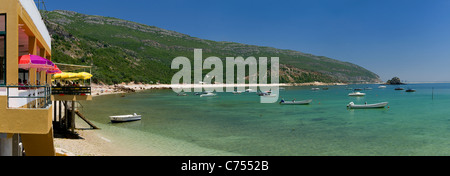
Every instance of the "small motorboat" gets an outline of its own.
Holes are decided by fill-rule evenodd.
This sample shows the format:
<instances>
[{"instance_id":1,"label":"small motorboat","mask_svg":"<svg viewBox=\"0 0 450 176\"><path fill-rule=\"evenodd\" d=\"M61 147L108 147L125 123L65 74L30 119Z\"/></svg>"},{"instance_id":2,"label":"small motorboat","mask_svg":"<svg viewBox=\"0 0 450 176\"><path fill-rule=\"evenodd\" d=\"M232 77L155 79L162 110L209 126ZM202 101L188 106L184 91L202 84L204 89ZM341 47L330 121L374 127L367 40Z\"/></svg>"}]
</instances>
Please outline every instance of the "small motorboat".
<instances>
[{"instance_id":1,"label":"small motorboat","mask_svg":"<svg viewBox=\"0 0 450 176\"><path fill-rule=\"evenodd\" d=\"M241 94L243 92L241 91L234 91L233 94Z\"/></svg>"},{"instance_id":2,"label":"small motorboat","mask_svg":"<svg viewBox=\"0 0 450 176\"><path fill-rule=\"evenodd\" d=\"M398 87L396 88L394 89L396 90L404 90L404 88Z\"/></svg>"},{"instance_id":3,"label":"small motorboat","mask_svg":"<svg viewBox=\"0 0 450 176\"><path fill-rule=\"evenodd\" d=\"M216 94L209 92L208 93L200 95L200 97L211 97L216 96Z\"/></svg>"},{"instance_id":4,"label":"small motorboat","mask_svg":"<svg viewBox=\"0 0 450 176\"><path fill-rule=\"evenodd\" d=\"M354 93L349 93L348 96L365 96L366 94L365 93L357 92L352 92Z\"/></svg>"},{"instance_id":5,"label":"small motorboat","mask_svg":"<svg viewBox=\"0 0 450 176\"><path fill-rule=\"evenodd\" d=\"M186 96L188 95L184 92L181 92L176 95L178 96Z\"/></svg>"},{"instance_id":6,"label":"small motorboat","mask_svg":"<svg viewBox=\"0 0 450 176\"><path fill-rule=\"evenodd\" d=\"M313 88L310 90L317 91L315 90L320 90L320 88Z\"/></svg>"},{"instance_id":7,"label":"small motorboat","mask_svg":"<svg viewBox=\"0 0 450 176\"><path fill-rule=\"evenodd\" d=\"M252 89L246 89L245 92L257 92Z\"/></svg>"},{"instance_id":8,"label":"small motorboat","mask_svg":"<svg viewBox=\"0 0 450 176\"><path fill-rule=\"evenodd\" d=\"M323 87L322 90L328 90L330 88L326 87Z\"/></svg>"},{"instance_id":9,"label":"small motorboat","mask_svg":"<svg viewBox=\"0 0 450 176\"><path fill-rule=\"evenodd\" d=\"M360 91L364 89L361 88L355 88L354 91Z\"/></svg>"},{"instance_id":10,"label":"small motorboat","mask_svg":"<svg viewBox=\"0 0 450 176\"><path fill-rule=\"evenodd\" d=\"M354 109L363 109L380 108L384 108L388 103L389 102L385 102L373 104L366 104L368 103L361 105L357 105L353 103L355 102L350 102L347 106L347 108Z\"/></svg>"},{"instance_id":11,"label":"small motorboat","mask_svg":"<svg viewBox=\"0 0 450 176\"><path fill-rule=\"evenodd\" d=\"M259 96L268 97L275 97L278 95L276 94L270 94L264 93L261 95Z\"/></svg>"},{"instance_id":12,"label":"small motorboat","mask_svg":"<svg viewBox=\"0 0 450 176\"><path fill-rule=\"evenodd\" d=\"M109 116L111 121L111 122L116 123L121 122L125 122L141 120L141 115L137 115L135 112L133 115L125 115L113 116Z\"/></svg>"},{"instance_id":13,"label":"small motorboat","mask_svg":"<svg viewBox=\"0 0 450 176\"><path fill-rule=\"evenodd\" d=\"M312 99L308 100L298 101L292 100L294 101L284 101L284 99L282 99L280 103L282 105L306 105L310 104L313 100Z\"/></svg>"},{"instance_id":14,"label":"small motorboat","mask_svg":"<svg viewBox=\"0 0 450 176\"><path fill-rule=\"evenodd\" d=\"M380 86L377 88L381 89L385 89L387 87L385 86Z\"/></svg>"},{"instance_id":15,"label":"small motorboat","mask_svg":"<svg viewBox=\"0 0 450 176\"><path fill-rule=\"evenodd\" d=\"M408 89L404 92L416 92L416 90L414 89Z\"/></svg>"},{"instance_id":16,"label":"small motorboat","mask_svg":"<svg viewBox=\"0 0 450 176\"><path fill-rule=\"evenodd\" d=\"M373 89L369 87L365 87L367 88L364 88L364 90L371 90Z\"/></svg>"}]
</instances>

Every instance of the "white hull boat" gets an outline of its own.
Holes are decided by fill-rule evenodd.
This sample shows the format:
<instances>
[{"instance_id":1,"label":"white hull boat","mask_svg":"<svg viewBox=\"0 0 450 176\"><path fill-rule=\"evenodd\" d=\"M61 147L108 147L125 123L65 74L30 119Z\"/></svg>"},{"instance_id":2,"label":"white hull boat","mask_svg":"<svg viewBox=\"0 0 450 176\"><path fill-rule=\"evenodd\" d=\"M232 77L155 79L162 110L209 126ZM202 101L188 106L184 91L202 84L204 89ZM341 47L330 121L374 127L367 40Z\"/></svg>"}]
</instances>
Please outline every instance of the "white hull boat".
<instances>
[{"instance_id":1,"label":"white hull boat","mask_svg":"<svg viewBox=\"0 0 450 176\"><path fill-rule=\"evenodd\" d=\"M380 86L377 88L381 89L385 89L387 87L385 86Z\"/></svg>"},{"instance_id":2,"label":"white hull boat","mask_svg":"<svg viewBox=\"0 0 450 176\"><path fill-rule=\"evenodd\" d=\"M213 93L206 93L208 94L203 94L199 96L201 97L212 97L217 95Z\"/></svg>"},{"instance_id":3,"label":"white hull boat","mask_svg":"<svg viewBox=\"0 0 450 176\"><path fill-rule=\"evenodd\" d=\"M364 96L367 94L359 92L356 92L348 94L348 96Z\"/></svg>"},{"instance_id":4,"label":"white hull boat","mask_svg":"<svg viewBox=\"0 0 450 176\"><path fill-rule=\"evenodd\" d=\"M125 122L141 120L141 115L137 115L135 112L133 115L124 115L114 116L110 116L110 118L111 122L115 123L120 122Z\"/></svg>"},{"instance_id":5,"label":"white hull boat","mask_svg":"<svg viewBox=\"0 0 450 176\"><path fill-rule=\"evenodd\" d=\"M352 102L350 102L347 106L347 108L356 109L366 109L379 108L383 108L389 103L387 102L378 103L374 104L369 104L357 105Z\"/></svg>"},{"instance_id":6,"label":"white hull boat","mask_svg":"<svg viewBox=\"0 0 450 176\"><path fill-rule=\"evenodd\" d=\"M279 103L282 105L306 105L310 104L313 100L311 98L311 100L295 101L296 100L292 101L283 101Z\"/></svg>"},{"instance_id":7,"label":"white hull boat","mask_svg":"<svg viewBox=\"0 0 450 176\"><path fill-rule=\"evenodd\" d=\"M260 96L267 97L277 97L277 94L264 94Z\"/></svg>"}]
</instances>

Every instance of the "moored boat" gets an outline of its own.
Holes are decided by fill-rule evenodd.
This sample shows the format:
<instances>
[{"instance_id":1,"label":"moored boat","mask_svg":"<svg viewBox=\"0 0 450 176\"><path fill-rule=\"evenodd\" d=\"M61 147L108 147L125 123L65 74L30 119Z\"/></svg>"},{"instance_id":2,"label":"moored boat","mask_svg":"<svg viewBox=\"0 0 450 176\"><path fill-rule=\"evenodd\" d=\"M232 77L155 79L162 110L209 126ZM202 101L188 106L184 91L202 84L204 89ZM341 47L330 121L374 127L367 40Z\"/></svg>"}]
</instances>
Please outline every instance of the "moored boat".
<instances>
[{"instance_id":1,"label":"moored boat","mask_svg":"<svg viewBox=\"0 0 450 176\"><path fill-rule=\"evenodd\" d=\"M361 105L357 105L353 103L355 102L350 102L347 106L347 108L356 109L363 109L380 108L384 108L388 103L389 102L385 102L373 104L366 104L368 103Z\"/></svg>"},{"instance_id":2,"label":"moored boat","mask_svg":"<svg viewBox=\"0 0 450 176\"><path fill-rule=\"evenodd\" d=\"M200 95L200 97L212 97L217 95L211 92L208 92L208 93Z\"/></svg>"},{"instance_id":3,"label":"moored boat","mask_svg":"<svg viewBox=\"0 0 450 176\"><path fill-rule=\"evenodd\" d=\"M396 88L394 89L396 90L404 90L404 88L398 87Z\"/></svg>"},{"instance_id":4,"label":"moored boat","mask_svg":"<svg viewBox=\"0 0 450 176\"><path fill-rule=\"evenodd\" d=\"M365 93L357 92L352 92L354 93L349 93L348 96L365 96L366 94Z\"/></svg>"},{"instance_id":5,"label":"moored boat","mask_svg":"<svg viewBox=\"0 0 450 176\"><path fill-rule=\"evenodd\" d=\"M298 101L292 100L294 101L284 101L284 99L282 99L280 103L282 105L306 105L310 104L313 100L312 99L308 100Z\"/></svg>"},{"instance_id":6,"label":"moored boat","mask_svg":"<svg viewBox=\"0 0 450 176\"><path fill-rule=\"evenodd\" d=\"M414 89L408 89L404 92L416 92L416 90Z\"/></svg>"},{"instance_id":7,"label":"moored boat","mask_svg":"<svg viewBox=\"0 0 450 176\"><path fill-rule=\"evenodd\" d=\"M380 86L377 88L381 89L385 89L387 87L385 86Z\"/></svg>"},{"instance_id":8,"label":"moored boat","mask_svg":"<svg viewBox=\"0 0 450 176\"><path fill-rule=\"evenodd\" d=\"M141 120L141 115L138 115L135 113L131 115L125 115L113 116L109 116L111 121L111 122L115 123L120 122L125 122Z\"/></svg>"}]
</instances>

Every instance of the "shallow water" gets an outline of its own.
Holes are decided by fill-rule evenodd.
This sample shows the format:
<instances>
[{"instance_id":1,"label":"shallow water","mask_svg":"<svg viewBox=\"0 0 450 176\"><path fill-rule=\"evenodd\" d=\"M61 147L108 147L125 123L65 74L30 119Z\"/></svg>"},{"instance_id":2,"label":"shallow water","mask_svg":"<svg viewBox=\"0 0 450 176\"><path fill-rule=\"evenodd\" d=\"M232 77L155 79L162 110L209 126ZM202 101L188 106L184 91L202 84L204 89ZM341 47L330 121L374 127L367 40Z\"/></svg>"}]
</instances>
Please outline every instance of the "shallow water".
<instances>
[{"instance_id":1,"label":"shallow water","mask_svg":"<svg viewBox=\"0 0 450 176\"><path fill-rule=\"evenodd\" d=\"M220 93L215 97L201 97L192 95L180 97L170 90L150 90L121 97L117 95L95 97L93 101L83 102L82 112L103 130L98 131L112 141L131 148L141 155L283 155L303 156L308 155L450 155L450 84L413 84L402 87L415 88L417 92L394 91L395 86L389 86L385 89L377 89L378 85L351 85L347 87L358 88L372 87L373 90L360 91L366 93L366 97L348 97L349 90L345 90L345 86L330 86L328 90L311 91L311 87L287 87L279 93L287 101L294 98L298 100L313 99L312 105L297 105L261 104L256 93L244 93L240 95L229 93ZM390 105L384 109L373 109L347 110L346 105L352 101L356 104L373 103L388 101ZM142 114L142 120L128 123L110 124L108 116L128 114ZM432 87L434 87L434 99L432 99Z\"/></svg>"}]
</instances>

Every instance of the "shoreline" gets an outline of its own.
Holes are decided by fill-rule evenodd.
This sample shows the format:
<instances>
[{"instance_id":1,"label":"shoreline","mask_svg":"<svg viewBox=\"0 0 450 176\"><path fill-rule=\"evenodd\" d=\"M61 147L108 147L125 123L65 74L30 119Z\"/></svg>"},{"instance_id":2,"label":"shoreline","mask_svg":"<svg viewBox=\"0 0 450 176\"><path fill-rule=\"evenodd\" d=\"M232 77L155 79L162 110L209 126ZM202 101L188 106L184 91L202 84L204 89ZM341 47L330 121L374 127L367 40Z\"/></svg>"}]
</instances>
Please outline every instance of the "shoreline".
<instances>
[{"instance_id":1,"label":"shoreline","mask_svg":"<svg viewBox=\"0 0 450 176\"><path fill-rule=\"evenodd\" d=\"M309 83L291 83L269 84L179 84L175 85L167 84L147 84L137 83L139 84L131 83L123 83L115 85L111 85L93 84L91 86L92 90L91 95L94 97L103 95L118 94L124 94L132 92L137 92L152 89L161 89L184 88L203 88L236 87L254 87L277 86L281 87L296 86L322 86L345 85L349 85L345 83L332 83L312 82Z\"/></svg>"}]
</instances>

